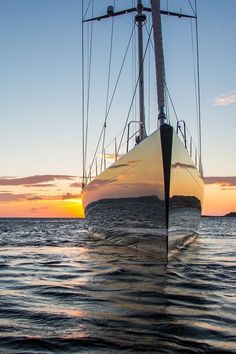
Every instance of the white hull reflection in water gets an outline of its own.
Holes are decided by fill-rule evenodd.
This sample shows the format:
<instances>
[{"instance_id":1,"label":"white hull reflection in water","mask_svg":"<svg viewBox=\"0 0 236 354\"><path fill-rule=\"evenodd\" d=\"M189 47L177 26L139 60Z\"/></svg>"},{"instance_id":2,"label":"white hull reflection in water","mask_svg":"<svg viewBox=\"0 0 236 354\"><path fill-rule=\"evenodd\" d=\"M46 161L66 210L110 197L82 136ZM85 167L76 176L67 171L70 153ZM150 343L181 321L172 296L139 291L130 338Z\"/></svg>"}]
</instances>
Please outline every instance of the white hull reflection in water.
<instances>
[{"instance_id":1,"label":"white hull reflection in water","mask_svg":"<svg viewBox=\"0 0 236 354\"><path fill-rule=\"evenodd\" d=\"M202 178L184 146L174 131L172 127L166 124L144 140L86 186L82 193L82 197L85 209L86 217L90 231L119 244L130 246L146 251L154 253L161 257L166 258L171 250L182 243L188 238L196 234L200 218L203 193L203 183Z\"/></svg>"}]
</instances>

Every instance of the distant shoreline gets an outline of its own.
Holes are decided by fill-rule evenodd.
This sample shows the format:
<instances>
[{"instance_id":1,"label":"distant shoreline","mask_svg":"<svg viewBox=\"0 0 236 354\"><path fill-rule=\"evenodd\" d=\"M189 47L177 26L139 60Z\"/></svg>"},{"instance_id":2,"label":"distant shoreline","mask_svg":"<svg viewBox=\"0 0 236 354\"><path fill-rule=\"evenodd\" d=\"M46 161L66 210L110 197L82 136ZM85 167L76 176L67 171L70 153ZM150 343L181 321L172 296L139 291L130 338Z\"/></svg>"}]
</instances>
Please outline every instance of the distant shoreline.
<instances>
[{"instance_id":1,"label":"distant shoreline","mask_svg":"<svg viewBox=\"0 0 236 354\"><path fill-rule=\"evenodd\" d=\"M228 217L236 217L236 212L231 212L225 215L223 216Z\"/></svg>"},{"instance_id":2,"label":"distant shoreline","mask_svg":"<svg viewBox=\"0 0 236 354\"><path fill-rule=\"evenodd\" d=\"M206 217L204 218L211 217L236 217L236 212L232 212L228 213L224 215L219 216L215 215L203 215L200 217Z\"/></svg>"}]
</instances>

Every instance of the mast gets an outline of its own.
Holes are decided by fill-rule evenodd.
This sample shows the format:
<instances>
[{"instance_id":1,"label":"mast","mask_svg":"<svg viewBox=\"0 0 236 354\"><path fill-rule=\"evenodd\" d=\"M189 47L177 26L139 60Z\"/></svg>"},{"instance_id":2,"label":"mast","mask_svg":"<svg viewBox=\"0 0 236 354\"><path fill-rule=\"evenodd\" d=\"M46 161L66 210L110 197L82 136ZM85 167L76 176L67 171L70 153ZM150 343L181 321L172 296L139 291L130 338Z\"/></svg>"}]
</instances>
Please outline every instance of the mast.
<instances>
[{"instance_id":1,"label":"mast","mask_svg":"<svg viewBox=\"0 0 236 354\"><path fill-rule=\"evenodd\" d=\"M138 29L138 56L139 72L138 70L139 76L139 104L140 126L140 131L139 136L141 142L145 137L146 135L145 124L145 120L144 99L144 80L143 59L144 61L143 54L143 25L146 20L146 16L143 12L143 7L142 0L137 0L137 10L138 12L136 16L135 15L135 19Z\"/></svg>"},{"instance_id":2,"label":"mast","mask_svg":"<svg viewBox=\"0 0 236 354\"><path fill-rule=\"evenodd\" d=\"M151 8L143 6L142 0L137 0L137 7L135 7L115 12L113 6L108 6L107 10L107 14L100 16L83 20L83 22L88 22L96 20L100 21L100 20L136 12L135 21L138 28L138 46L139 68L139 100L140 122L140 129L139 138L141 142L146 137L145 122L144 97L144 79L143 60L144 62L143 53L143 26L146 20L146 16L143 12L152 12L153 32L155 53L156 75L157 94L158 104L158 120L161 125L166 123L165 104L165 79L164 56L162 38L161 14L182 18L196 18L195 14L193 16L175 12L160 10L160 0L150 0Z\"/></svg>"},{"instance_id":3,"label":"mast","mask_svg":"<svg viewBox=\"0 0 236 354\"><path fill-rule=\"evenodd\" d=\"M155 52L156 76L157 91L158 107L158 120L160 123L160 125L166 123L165 106L165 79L164 56L162 38L161 17L160 0L151 0L151 7L153 27L154 44Z\"/></svg>"}]
</instances>

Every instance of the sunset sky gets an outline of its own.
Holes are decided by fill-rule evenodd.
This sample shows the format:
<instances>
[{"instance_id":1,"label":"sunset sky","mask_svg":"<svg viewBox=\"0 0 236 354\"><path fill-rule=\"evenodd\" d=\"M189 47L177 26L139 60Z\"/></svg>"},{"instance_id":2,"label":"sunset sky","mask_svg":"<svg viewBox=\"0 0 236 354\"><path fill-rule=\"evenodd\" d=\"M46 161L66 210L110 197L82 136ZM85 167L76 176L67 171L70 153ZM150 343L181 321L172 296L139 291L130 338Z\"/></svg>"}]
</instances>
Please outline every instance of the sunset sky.
<instances>
[{"instance_id":1,"label":"sunset sky","mask_svg":"<svg viewBox=\"0 0 236 354\"><path fill-rule=\"evenodd\" d=\"M83 212L80 198L82 167L81 114L81 0L0 0L0 83L0 115L1 121L0 148L0 217L83 217ZM231 211L236 211L236 110L236 41L236 0L198 0L200 65L203 141L203 164L206 186L203 214L212 215L223 215ZM171 92L178 92L174 98L178 102L183 102L183 106L177 103L177 110L182 117L191 115L190 99L188 95L189 87L184 74L178 69L172 70L173 62L178 66L182 62L188 71L189 48L185 45L181 46L185 32L190 33L186 23L179 24L178 19L163 19L163 27L166 31L165 54L166 58L167 78ZM89 145L89 152L91 156L95 146L95 136L99 134L102 120L97 119L104 110L100 90L101 78L91 98L96 119L92 127L92 135ZM106 43L105 36L97 48L101 55L93 63L93 69L103 76L102 58L107 66L109 35ZM174 10L180 8L185 12L190 12L187 0L168 0L168 6ZM118 110L114 108L115 129L119 131L123 123L119 126L120 117L128 113L120 105ZM100 1L96 1L95 11L97 15L102 14L113 1ZM129 17L117 20L122 24L119 35L123 38L127 39ZM118 10L132 5L133 1L116 0ZM97 32L107 33L106 24L96 23ZM117 50L120 51L121 41L117 41ZM167 2L162 0L162 7L166 8ZM117 132L112 130L108 134L115 136ZM151 125L156 126L154 116ZM179 40L172 36L180 34ZM124 96L129 97L128 93L124 91ZM183 91L184 99L179 98ZM103 92L106 96L106 85Z\"/></svg>"}]
</instances>

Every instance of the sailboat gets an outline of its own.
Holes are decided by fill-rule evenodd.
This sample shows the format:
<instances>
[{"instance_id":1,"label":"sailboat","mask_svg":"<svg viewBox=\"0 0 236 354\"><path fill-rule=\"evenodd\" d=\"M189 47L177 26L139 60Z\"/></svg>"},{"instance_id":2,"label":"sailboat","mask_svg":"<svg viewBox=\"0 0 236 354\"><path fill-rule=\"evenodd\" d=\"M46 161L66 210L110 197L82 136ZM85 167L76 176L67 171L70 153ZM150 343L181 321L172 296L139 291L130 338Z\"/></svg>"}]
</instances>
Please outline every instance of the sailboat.
<instances>
[{"instance_id":1,"label":"sailboat","mask_svg":"<svg viewBox=\"0 0 236 354\"><path fill-rule=\"evenodd\" d=\"M91 172L83 175L82 197L87 223L90 231L117 244L134 247L140 250L161 255L167 259L173 250L196 236L201 215L204 187L202 172L201 156L193 148L192 139L187 147L187 129L184 121L178 121L176 130L169 122L166 116L166 105L165 94L166 90L161 18L164 15L195 18L196 17L179 13L161 10L160 0L150 0L150 7L145 7L141 0L137 0L135 7L116 12L113 7L109 6L105 15L85 20L83 22L107 19L134 12L138 38L138 57L139 67L138 71L139 101L139 113L138 132L135 136L135 146L129 149L130 133L130 125L127 126L128 133L126 142L127 146L126 153L119 157L115 151L115 161L109 167L105 166L105 153L102 160L105 167L101 173L96 172L94 177ZM143 65L143 25L146 20L146 13L151 13L152 21L155 58L157 98L158 102L157 113L157 128L149 136L146 132L144 106Z\"/></svg>"}]
</instances>

